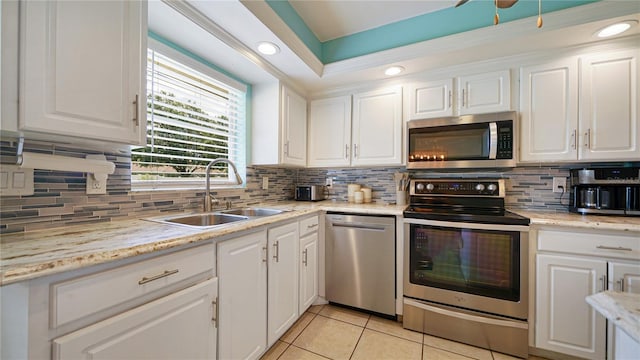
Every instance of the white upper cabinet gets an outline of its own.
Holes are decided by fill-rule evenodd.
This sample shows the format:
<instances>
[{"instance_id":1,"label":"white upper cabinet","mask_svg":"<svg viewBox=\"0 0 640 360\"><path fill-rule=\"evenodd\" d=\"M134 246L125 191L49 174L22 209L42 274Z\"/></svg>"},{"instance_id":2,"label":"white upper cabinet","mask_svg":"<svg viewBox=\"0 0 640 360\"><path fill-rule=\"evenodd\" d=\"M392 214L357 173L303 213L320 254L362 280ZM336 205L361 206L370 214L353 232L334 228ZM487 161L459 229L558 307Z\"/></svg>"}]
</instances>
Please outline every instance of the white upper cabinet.
<instances>
[{"instance_id":1,"label":"white upper cabinet","mask_svg":"<svg viewBox=\"0 0 640 360\"><path fill-rule=\"evenodd\" d=\"M347 166L350 166L351 124L351 95L310 101L309 128L309 167Z\"/></svg>"},{"instance_id":2,"label":"white upper cabinet","mask_svg":"<svg viewBox=\"0 0 640 360\"><path fill-rule=\"evenodd\" d=\"M453 116L453 86L454 82L452 78L448 79L415 83L409 85L407 89L408 95L408 102L409 104L407 118L409 120L450 116Z\"/></svg>"},{"instance_id":3,"label":"white upper cabinet","mask_svg":"<svg viewBox=\"0 0 640 360\"><path fill-rule=\"evenodd\" d=\"M640 136L640 127L638 123L638 58L640 50L635 49L627 51L598 54L581 57L580 110L580 122L579 126L582 145L579 149L579 158L587 160L640 160L640 147L638 143Z\"/></svg>"},{"instance_id":4,"label":"white upper cabinet","mask_svg":"<svg viewBox=\"0 0 640 360\"><path fill-rule=\"evenodd\" d=\"M402 90L400 86L362 93L354 94L353 99L352 140L352 148L351 165L356 166L400 165L402 161Z\"/></svg>"},{"instance_id":5,"label":"white upper cabinet","mask_svg":"<svg viewBox=\"0 0 640 360\"><path fill-rule=\"evenodd\" d=\"M256 84L253 89L252 104L254 111L252 122L252 154L251 163L255 165L279 165L299 167L304 167L307 163L307 102L304 98L287 87L278 82L270 84Z\"/></svg>"},{"instance_id":6,"label":"white upper cabinet","mask_svg":"<svg viewBox=\"0 0 640 360\"><path fill-rule=\"evenodd\" d=\"M311 102L310 113L309 167L347 166L365 166L402 165L402 87L391 87L367 92L358 93L353 95L353 112L351 105L351 96L346 96L327 99L315 100Z\"/></svg>"},{"instance_id":7,"label":"white upper cabinet","mask_svg":"<svg viewBox=\"0 0 640 360\"><path fill-rule=\"evenodd\" d=\"M302 166L306 166L307 160L307 101L299 95L291 91L287 88L283 86L282 95L282 107L283 137L284 143L282 147L282 154L283 164Z\"/></svg>"},{"instance_id":8,"label":"white upper cabinet","mask_svg":"<svg viewBox=\"0 0 640 360\"><path fill-rule=\"evenodd\" d=\"M127 144L144 144L146 132L146 70L147 3L143 1L20 1L20 58L19 117L18 130L29 132L53 134Z\"/></svg>"},{"instance_id":9,"label":"white upper cabinet","mask_svg":"<svg viewBox=\"0 0 640 360\"><path fill-rule=\"evenodd\" d=\"M638 50L629 50L584 56L579 59L573 57L521 68L521 93L520 162L554 161L635 160L640 159L640 129L637 116L638 110Z\"/></svg>"},{"instance_id":10,"label":"white upper cabinet","mask_svg":"<svg viewBox=\"0 0 640 360\"><path fill-rule=\"evenodd\" d=\"M503 70L475 75L459 77L457 82L459 100L458 103L459 115L486 113L506 111L511 110L511 97L510 74L509 70Z\"/></svg>"},{"instance_id":11,"label":"white upper cabinet","mask_svg":"<svg viewBox=\"0 0 640 360\"><path fill-rule=\"evenodd\" d=\"M521 90L520 161L544 161L575 160L577 155L577 145L578 77L578 58L569 58L549 63L521 68Z\"/></svg>"},{"instance_id":12,"label":"white upper cabinet","mask_svg":"<svg viewBox=\"0 0 640 360\"><path fill-rule=\"evenodd\" d=\"M407 86L408 108L406 119L410 120L451 116L507 111L511 110L510 70L503 70L473 75L437 80L431 80L411 83Z\"/></svg>"}]
</instances>

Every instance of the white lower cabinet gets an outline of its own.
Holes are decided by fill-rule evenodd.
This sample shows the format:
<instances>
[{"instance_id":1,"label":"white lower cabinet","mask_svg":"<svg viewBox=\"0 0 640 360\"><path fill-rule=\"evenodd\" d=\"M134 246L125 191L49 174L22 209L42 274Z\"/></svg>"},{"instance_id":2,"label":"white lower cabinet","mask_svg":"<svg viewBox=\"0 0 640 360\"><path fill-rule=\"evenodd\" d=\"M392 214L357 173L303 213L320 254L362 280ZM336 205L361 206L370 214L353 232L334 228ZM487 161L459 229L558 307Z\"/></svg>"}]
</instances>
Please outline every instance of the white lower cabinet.
<instances>
[{"instance_id":1,"label":"white lower cabinet","mask_svg":"<svg viewBox=\"0 0 640 360\"><path fill-rule=\"evenodd\" d=\"M53 340L53 359L179 359L212 359L216 358L216 329L214 308L213 304L217 294L217 278L213 278L183 290L164 297L105 320Z\"/></svg>"},{"instance_id":2,"label":"white lower cabinet","mask_svg":"<svg viewBox=\"0 0 640 360\"><path fill-rule=\"evenodd\" d=\"M300 266L299 273L299 315L303 314L313 303L317 299L319 289L318 278L319 274L318 251L319 238L318 235L319 218L316 216L305 220L300 221L300 257L299 262Z\"/></svg>"},{"instance_id":3,"label":"white lower cabinet","mask_svg":"<svg viewBox=\"0 0 640 360\"><path fill-rule=\"evenodd\" d=\"M267 312L268 326L267 347L271 346L279 339L298 318L298 245L299 239L298 222L297 222L268 229L269 260L268 265L268 308Z\"/></svg>"},{"instance_id":4,"label":"white lower cabinet","mask_svg":"<svg viewBox=\"0 0 640 360\"><path fill-rule=\"evenodd\" d=\"M536 294L535 347L587 359L614 359L616 341L614 328L592 307L584 300L588 296L605 290L640 292L640 234L632 232L585 230L557 227L544 227L535 229L537 243L536 268Z\"/></svg>"},{"instance_id":5,"label":"white lower cabinet","mask_svg":"<svg viewBox=\"0 0 640 360\"><path fill-rule=\"evenodd\" d=\"M541 254L537 256L536 325L536 346L540 348L590 359L604 359L605 355L606 327L606 319L585 302L585 297L601 291L605 288L603 284L606 280L606 261L568 256Z\"/></svg>"},{"instance_id":6,"label":"white lower cabinet","mask_svg":"<svg viewBox=\"0 0 640 360\"><path fill-rule=\"evenodd\" d=\"M257 359L266 350L267 328L267 240L266 231L261 231L218 243L219 305L219 355L221 359Z\"/></svg>"},{"instance_id":7,"label":"white lower cabinet","mask_svg":"<svg viewBox=\"0 0 640 360\"><path fill-rule=\"evenodd\" d=\"M615 261L608 263L608 290L623 292L628 292L636 294L640 294L640 263ZM607 329L607 359L633 359L626 354L640 354L640 349L638 349L638 343L633 341L624 331L617 329L615 325L609 323ZM637 350L634 352L628 352L635 347ZM632 344L629 346L626 344Z\"/></svg>"}]
</instances>

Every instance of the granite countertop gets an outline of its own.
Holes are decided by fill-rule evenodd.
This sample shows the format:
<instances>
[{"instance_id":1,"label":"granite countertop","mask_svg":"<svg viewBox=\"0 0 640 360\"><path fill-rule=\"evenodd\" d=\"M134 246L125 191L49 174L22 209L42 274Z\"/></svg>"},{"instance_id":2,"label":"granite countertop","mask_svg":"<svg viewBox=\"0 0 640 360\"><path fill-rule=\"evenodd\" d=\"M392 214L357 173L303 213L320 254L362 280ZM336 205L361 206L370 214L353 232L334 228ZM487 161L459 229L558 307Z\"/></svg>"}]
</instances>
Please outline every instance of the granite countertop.
<instances>
[{"instance_id":1,"label":"granite countertop","mask_svg":"<svg viewBox=\"0 0 640 360\"><path fill-rule=\"evenodd\" d=\"M606 291L595 294L586 297L586 301L616 326L624 331L637 342L640 342L640 294L626 293L610 291Z\"/></svg>"},{"instance_id":2,"label":"granite countertop","mask_svg":"<svg viewBox=\"0 0 640 360\"><path fill-rule=\"evenodd\" d=\"M611 216L609 215L584 215L573 213L561 213L538 211L533 211L517 209L508 209L511 211L522 216L529 218L531 225L551 225L569 227L574 227L586 229L609 230L640 232L640 217Z\"/></svg>"},{"instance_id":3,"label":"granite countertop","mask_svg":"<svg viewBox=\"0 0 640 360\"><path fill-rule=\"evenodd\" d=\"M162 223L147 219L125 220L101 223L69 226L39 231L3 235L0 239L0 286L89 266L172 248L191 243L225 237L234 233L309 214L325 211L380 215L401 216L406 206L383 203L355 204L342 201L325 200L318 202L300 202L292 201L251 205L255 207L267 207L288 210L280 214L232 223L213 228L198 228ZM516 210L517 213L531 219L531 224L541 224L612 230L640 231L640 218L632 218L534 212ZM166 214L167 217L176 214Z\"/></svg>"},{"instance_id":4,"label":"granite countertop","mask_svg":"<svg viewBox=\"0 0 640 360\"><path fill-rule=\"evenodd\" d=\"M401 215L405 206L372 203L368 204L351 204L344 202L325 201L315 203L295 202L291 201L274 204L258 204L253 207L266 207L287 210L280 214L231 223L213 228L197 228L174 224L167 224L147 219L127 220L91 224L68 226L38 231L3 235L0 239L0 285L4 285L117 260L177 247L182 245L219 238L238 232L322 211L354 212L375 215ZM167 214L161 217L166 217L178 214Z\"/></svg>"}]
</instances>

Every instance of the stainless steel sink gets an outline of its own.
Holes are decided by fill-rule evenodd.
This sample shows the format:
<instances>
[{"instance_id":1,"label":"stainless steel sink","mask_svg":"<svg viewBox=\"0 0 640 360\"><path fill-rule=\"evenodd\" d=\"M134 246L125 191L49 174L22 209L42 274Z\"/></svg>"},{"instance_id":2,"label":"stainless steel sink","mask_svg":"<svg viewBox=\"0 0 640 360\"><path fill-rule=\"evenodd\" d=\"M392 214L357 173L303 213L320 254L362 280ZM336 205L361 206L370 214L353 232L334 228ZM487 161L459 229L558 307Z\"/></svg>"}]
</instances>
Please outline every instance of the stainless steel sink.
<instances>
[{"instance_id":1,"label":"stainless steel sink","mask_svg":"<svg viewBox=\"0 0 640 360\"><path fill-rule=\"evenodd\" d=\"M186 225L200 227L205 227L221 225L248 219L248 216L242 216L229 214L215 213L207 213L205 214L200 214L179 216L161 219L159 221L163 222Z\"/></svg>"},{"instance_id":2,"label":"stainless steel sink","mask_svg":"<svg viewBox=\"0 0 640 360\"><path fill-rule=\"evenodd\" d=\"M249 217L259 217L275 215L284 212L284 210L264 208L242 208L238 209L232 209L219 212L223 214L228 214L244 216Z\"/></svg>"}]
</instances>

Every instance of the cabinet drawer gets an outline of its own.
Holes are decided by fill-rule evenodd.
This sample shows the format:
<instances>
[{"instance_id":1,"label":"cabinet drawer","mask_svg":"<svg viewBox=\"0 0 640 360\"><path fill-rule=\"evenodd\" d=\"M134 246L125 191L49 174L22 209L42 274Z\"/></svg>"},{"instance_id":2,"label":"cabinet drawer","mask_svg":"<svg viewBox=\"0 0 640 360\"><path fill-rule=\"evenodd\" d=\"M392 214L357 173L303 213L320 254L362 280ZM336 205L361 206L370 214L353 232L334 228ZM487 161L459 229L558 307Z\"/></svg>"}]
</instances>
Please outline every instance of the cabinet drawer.
<instances>
[{"instance_id":1,"label":"cabinet drawer","mask_svg":"<svg viewBox=\"0 0 640 360\"><path fill-rule=\"evenodd\" d=\"M309 218L308 218L301 220L300 219L299 225L300 224L299 228L300 234L301 237L306 235L307 234L317 231L319 226L319 218L318 216L314 216Z\"/></svg>"},{"instance_id":2,"label":"cabinet drawer","mask_svg":"<svg viewBox=\"0 0 640 360\"><path fill-rule=\"evenodd\" d=\"M611 258L615 258L636 259L640 257L640 234L636 233L622 234L594 232L586 232L566 231L554 229L540 229L537 236L538 242L538 250L570 253L597 256Z\"/></svg>"},{"instance_id":3,"label":"cabinet drawer","mask_svg":"<svg viewBox=\"0 0 640 360\"><path fill-rule=\"evenodd\" d=\"M51 327L55 328L68 323L135 299L196 276L214 275L215 263L215 246L212 242L207 244L123 266L97 273L53 284L50 289L51 303Z\"/></svg>"}]
</instances>

